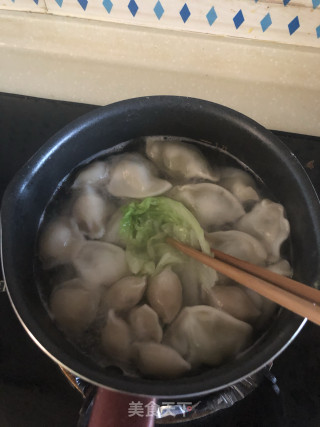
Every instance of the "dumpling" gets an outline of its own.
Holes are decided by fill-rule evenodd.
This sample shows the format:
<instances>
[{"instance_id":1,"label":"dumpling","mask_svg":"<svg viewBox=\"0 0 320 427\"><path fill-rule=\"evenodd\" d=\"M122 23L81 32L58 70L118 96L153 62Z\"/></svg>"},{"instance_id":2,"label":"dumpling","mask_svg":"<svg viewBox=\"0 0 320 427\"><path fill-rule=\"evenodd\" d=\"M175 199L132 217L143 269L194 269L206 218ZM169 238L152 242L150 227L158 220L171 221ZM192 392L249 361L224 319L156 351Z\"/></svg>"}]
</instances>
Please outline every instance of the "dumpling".
<instances>
[{"instance_id":1,"label":"dumpling","mask_svg":"<svg viewBox=\"0 0 320 427\"><path fill-rule=\"evenodd\" d=\"M121 318L116 315L112 309L108 313L106 323L101 332L101 339L102 347L106 355L118 362L125 362L129 360L131 356L131 341L132 343L130 329L126 322Z\"/></svg>"},{"instance_id":2,"label":"dumpling","mask_svg":"<svg viewBox=\"0 0 320 427\"><path fill-rule=\"evenodd\" d=\"M83 169L81 171L77 176L73 184L72 188L77 188L89 185L95 185L100 184L106 180L108 176L108 170L106 162L100 161L95 161Z\"/></svg>"},{"instance_id":3,"label":"dumpling","mask_svg":"<svg viewBox=\"0 0 320 427\"><path fill-rule=\"evenodd\" d=\"M162 329L160 325L158 315L151 307L146 304L142 305L142 306L132 309L129 315L129 323L131 327L131 330L136 340L141 341L150 341L161 342L163 333Z\"/></svg>"},{"instance_id":4,"label":"dumpling","mask_svg":"<svg viewBox=\"0 0 320 427\"><path fill-rule=\"evenodd\" d=\"M144 293L146 286L146 276L128 276L121 279L111 286L110 288L106 289L102 297L102 303L103 307L107 309L111 308L116 311L127 311L139 303Z\"/></svg>"},{"instance_id":5,"label":"dumpling","mask_svg":"<svg viewBox=\"0 0 320 427\"><path fill-rule=\"evenodd\" d=\"M250 174L240 169L229 167L225 168L221 168L221 178L219 184L228 190L242 203L250 201L259 201L259 196L256 190L256 186L254 180L250 175Z\"/></svg>"},{"instance_id":6,"label":"dumpling","mask_svg":"<svg viewBox=\"0 0 320 427\"><path fill-rule=\"evenodd\" d=\"M114 207L110 201L107 202L90 187L85 187L74 201L72 208L72 215L84 235L91 239L99 239L105 234L105 227L107 219L113 211Z\"/></svg>"},{"instance_id":7,"label":"dumpling","mask_svg":"<svg viewBox=\"0 0 320 427\"><path fill-rule=\"evenodd\" d=\"M118 208L112 215L107 223L106 227L105 228L105 233L103 237L103 241L110 243L112 243L116 245L124 248L126 245L124 241L121 237L119 232L120 228L120 223L123 216L122 208Z\"/></svg>"},{"instance_id":8,"label":"dumpling","mask_svg":"<svg viewBox=\"0 0 320 427\"><path fill-rule=\"evenodd\" d=\"M87 329L88 327L96 317L99 300L99 297L97 293L91 292L86 289L82 280L78 279L73 279L59 285L54 289L50 298L50 309L53 316L61 328L67 333L71 335L78 335Z\"/></svg>"},{"instance_id":9,"label":"dumpling","mask_svg":"<svg viewBox=\"0 0 320 427\"><path fill-rule=\"evenodd\" d=\"M267 258L267 251L257 239L246 233L235 230L229 230L227 231L221 231L209 233L206 234L206 238L212 248L218 250L237 258L258 265L264 265Z\"/></svg>"},{"instance_id":10,"label":"dumpling","mask_svg":"<svg viewBox=\"0 0 320 427\"><path fill-rule=\"evenodd\" d=\"M163 323L171 323L180 310L182 305L182 287L178 276L172 271L170 267L167 267L160 273L149 278L147 292L147 299L150 305L158 315Z\"/></svg>"},{"instance_id":11,"label":"dumpling","mask_svg":"<svg viewBox=\"0 0 320 427\"><path fill-rule=\"evenodd\" d=\"M134 356L138 369L144 374L164 378L174 378L180 376L190 370L191 367L189 363L184 360L176 351L165 345L151 342L149 343L144 343L134 344L135 357Z\"/></svg>"},{"instance_id":12,"label":"dumpling","mask_svg":"<svg viewBox=\"0 0 320 427\"><path fill-rule=\"evenodd\" d=\"M81 277L93 288L100 285L109 286L129 274L129 273L124 250L112 244L94 241L87 241L77 253L73 260L73 265Z\"/></svg>"},{"instance_id":13,"label":"dumpling","mask_svg":"<svg viewBox=\"0 0 320 427\"><path fill-rule=\"evenodd\" d=\"M249 345L252 333L252 327L246 323L236 319L228 314L221 311L215 308L203 305L197 306L185 307L167 330L164 336L163 343L172 347L186 360L190 363L192 367L196 367L202 364L207 364L211 366L216 366L229 359L234 357Z\"/></svg>"},{"instance_id":14,"label":"dumpling","mask_svg":"<svg viewBox=\"0 0 320 427\"><path fill-rule=\"evenodd\" d=\"M241 288L237 286L216 286L209 290L206 294L203 300L204 303L216 308L224 311L228 313L237 319L241 320L245 322L252 323L258 318L261 313L259 309L255 305L246 292Z\"/></svg>"},{"instance_id":15,"label":"dumpling","mask_svg":"<svg viewBox=\"0 0 320 427\"><path fill-rule=\"evenodd\" d=\"M39 250L41 259L47 263L49 267L60 264L67 263L71 260L72 256L76 253L85 242L85 241L77 226L73 221L66 217L60 217L55 220L46 226L40 237Z\"/></svg>"},{"instance_id":16,"label":"dumpling","mask_svg":"<svg viewBox=\"0 0 320 427\"><path fill-rule=\"evenodd\" d=\"M280 247L283 241L286 240L289 234L290 228L288 220L284 216L284 209L282 205L273 202L267 199L263 199L260 203L256 204L252 210L244 216L235 224L235 228L239 230L250 234L258 239L265 247L269 255L268 260L270 262L274 262L280 259Z\"/></svg>"},{"instance_id":17,"label":"dumpling","mask_svg":"<svg viewBox=\"0 0 320 427\"><path fill-rule=\"evenodd\" d=\"M246 288L245 291L260 312L261 313L259 317L256 321L254 326L256 330L260 330L265 326L267 322L269 322L271 317L275 312L278 306L277 304L270 300L262 296L254 291L250 289Z\"/></svg>"},{"instance_id":18,"label":"dumpling","mask_svg":"<svg viewBox=\"0 0 320 427\"><path fill-rule=\"evenodd\" d=\"M277 304L270 300L264 297L250 289L245 289L247 294L261 313L261 314L258 320L255 324L256 329L260 329L263 328L270 318L275 312L277 308ZM293 272L291 267L288 261L282 259L274 264L270 265L266 268L278 274L285 275L283 276L291 277Z\"/></svg>"},{"instance_id":19,"label":"dumpling","mask_svg":"<svg viewBox=\"0 0 320 427\"><path fill-rule=\"evenodd\" d=\"M175 266L174 269L178 275L180 279L182 287L183 297L183 306L193 306L201 304L201 298L202 292L210 290L215 284L218 278L217 273L215 270L203 264L192 259L191 259L186 263L180 264Z\"/></svg>"},{"instance_id":20,"label":"dumpling","mask_svg":"<svg viewBox=\"0 0 320 427\"><path fill-rule=\"evenodd\" d=\"M168 181L158 178L156 174L156 171L152 163L139 154L123 154L113 158L110 174L110 180L107 186L108 191L114 196L120 197L143 198L150 196L156 196L164 193L169 190L172 186Z\"/></svg>"},{"instance_id":21,"label":"dumpling","mask_svg":"<svg viewBox=\"0 0 320 427\"><path fill-rule=\"evenodd\" d=\"M241 204L229 191L218 185L209 183L200 183L198 184L190 184L182 186L176 186L169 192L168 196L182 203L193 212L196 217L203 228L207 229L220 227L227 223L231 223L235 221L245 214L245 212Z\"/></svg>"},{"instance_id":22,"label":"dumpling","mask_svg":"<svg viewBox=\"0 0 320 427\"><path fill-rule=\"evenodd\" d=\"M269 270L278 274L289 277L292 277L293 272L292 268L287 260L283 259L281 259L281 260L274 264L269 265L267 268Z\"/></svg>"},{"instance_id":23,"label":"dumpling","mask_svg":"<svg viewBox=\"0 0 320 427\"><path fill-rule=\"evenodd\" d=\"M167 140L162 140L158 138L148 138L146 141L146 154L157 166L172 178L185 179L198 178L215 182L219 180L219 174L218 170L212 170L203 155L194 147L190 144Z\"/></svg>"}]
</instances>

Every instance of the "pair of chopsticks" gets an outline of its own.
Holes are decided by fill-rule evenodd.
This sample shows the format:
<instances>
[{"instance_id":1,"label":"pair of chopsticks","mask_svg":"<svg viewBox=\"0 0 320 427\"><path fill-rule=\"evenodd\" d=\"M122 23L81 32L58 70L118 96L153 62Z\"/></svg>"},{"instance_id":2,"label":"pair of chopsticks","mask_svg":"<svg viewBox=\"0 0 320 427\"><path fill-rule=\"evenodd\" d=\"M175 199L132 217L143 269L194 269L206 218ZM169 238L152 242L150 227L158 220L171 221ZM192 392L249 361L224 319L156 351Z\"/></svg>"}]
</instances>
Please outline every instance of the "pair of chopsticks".
<instances>
[{"instance_id":1,"label":"pair of chopsticks","mask_svg":"<svg viewBox=\"0 0 320 427\"><path fill-rule=\"evenodd\" d=\"M320 305L320 291L306 285L263 268L241 260L214 249L211 250L216 257L213 258L195 249L173 239L168 237L167 242L174 247L198 261L210 267L241 284L274 302L299 315L307 318L315 324L320 325Z\"/></svg>"}]
</instances>

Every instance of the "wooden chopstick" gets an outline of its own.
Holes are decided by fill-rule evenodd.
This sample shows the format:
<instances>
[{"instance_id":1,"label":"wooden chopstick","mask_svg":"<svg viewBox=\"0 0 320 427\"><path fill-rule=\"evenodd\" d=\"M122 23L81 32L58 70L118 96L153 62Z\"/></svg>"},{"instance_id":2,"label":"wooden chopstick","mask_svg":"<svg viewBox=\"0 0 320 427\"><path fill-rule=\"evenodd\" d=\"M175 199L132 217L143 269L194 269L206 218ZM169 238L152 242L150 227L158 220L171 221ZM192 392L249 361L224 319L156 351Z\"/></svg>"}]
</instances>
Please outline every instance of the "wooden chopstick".
<instances>
[{"instance_id":1,"label":"wooden chopstick","mask_svg":"<svg viewBox=\"0 0 320 427\"><path fill-rule=\"evenodd\" d=\"M256 276L266 280L277 285L283 289L287 290L303 298L315 303L320 304L320 291L314 288L308 286L302 283L281 275L264 268L239 259L229 255L225 253L215 249L210 249L214 254L216 259L227 262L227 263L246 271Z\"/></svg>"},{"instance_id":2,"label":"wooden chopstick","mask_svg":"<svg viewBox=\"0 0 320 427\"><path fill-rule=\"evenodd\" d=\"M212 268L265 297L289 310L294 312L299 315L307 318L315 324L320 325L320 307L314 303L277 286L267 281L253 275L232 265L227 264L223 261L214 258L169 237L168 236L167 242L171 245L200 262Z\"/></svg>"}]
</instances>

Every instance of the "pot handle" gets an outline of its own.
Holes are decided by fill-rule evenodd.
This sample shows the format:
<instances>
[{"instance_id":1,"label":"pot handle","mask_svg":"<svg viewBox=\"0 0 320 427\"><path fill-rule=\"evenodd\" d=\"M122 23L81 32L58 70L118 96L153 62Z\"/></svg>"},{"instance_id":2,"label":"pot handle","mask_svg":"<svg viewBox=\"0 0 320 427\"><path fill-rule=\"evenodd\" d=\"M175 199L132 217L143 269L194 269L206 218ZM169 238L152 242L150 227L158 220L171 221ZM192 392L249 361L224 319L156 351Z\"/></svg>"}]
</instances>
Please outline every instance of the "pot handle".
<instances>
[{"instance_id":1,"label":"pot handle","mask_svg":"<svg viewBox=\"0 0 320 427\"><path fill-rule=\"evenodd\" d=\"M5 282L4 280L0 280L0 293L1 293L6 291L6 287Z\"/></svg>"},{"instance_id":2,"label":"pot handle","mask_svg":"<svg viewBox=\"0 0 320 427\"><path fill-rule=\"evenodd\" d=\"M154 417L151 409L154 404L155 406L155 398L151 398L140 396L136 396L123 393L102 388L98 388L94 401L88 427L129 427L150 427L154 427ZM150 408L146 413L145 408Z\"/></svg>"},{"instance_id":3,"label":"pot handle","mask_svg":"<svg viewBox=\"0 0 320 427\"><path fill-rule=\"evenodd\" d=\"M0 293L5 292L6 292L6 287L5 280L1 279L1 268L2 252L2 228L1 219L0 222ZM2 269L2 273L3 275L3 270Z\"/></svg>"}]
</instances>

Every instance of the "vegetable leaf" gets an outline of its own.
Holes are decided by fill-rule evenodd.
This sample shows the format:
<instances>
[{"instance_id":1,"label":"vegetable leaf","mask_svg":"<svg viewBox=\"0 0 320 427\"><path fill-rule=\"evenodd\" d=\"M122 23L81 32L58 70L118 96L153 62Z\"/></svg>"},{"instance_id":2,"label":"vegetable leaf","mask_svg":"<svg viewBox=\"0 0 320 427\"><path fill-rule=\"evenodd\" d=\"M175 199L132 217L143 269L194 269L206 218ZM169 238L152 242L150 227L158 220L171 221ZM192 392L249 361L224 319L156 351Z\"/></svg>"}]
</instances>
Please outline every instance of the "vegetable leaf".
<instances>
[{"instance_id":1,"label":"vegetable leaf","mask_svg":"<svg viewBox=\"0 0 320 427\"><path fill-rule=\"evenodd\" d=\"M166 197L163 196L159 197L148 197L140 202L132 202L123 208L123 217L120 224L120 234L127 246L126 250L129 267L133 273L150 274L157 273L162 270L165 266L185 262L186 258L185 256L165 242L165 238L169 236L189 245L200 249L205 253L210 254L210 247L204 236L204 232L194 215L181 203Z\"/></svg>"}]
</instances>

